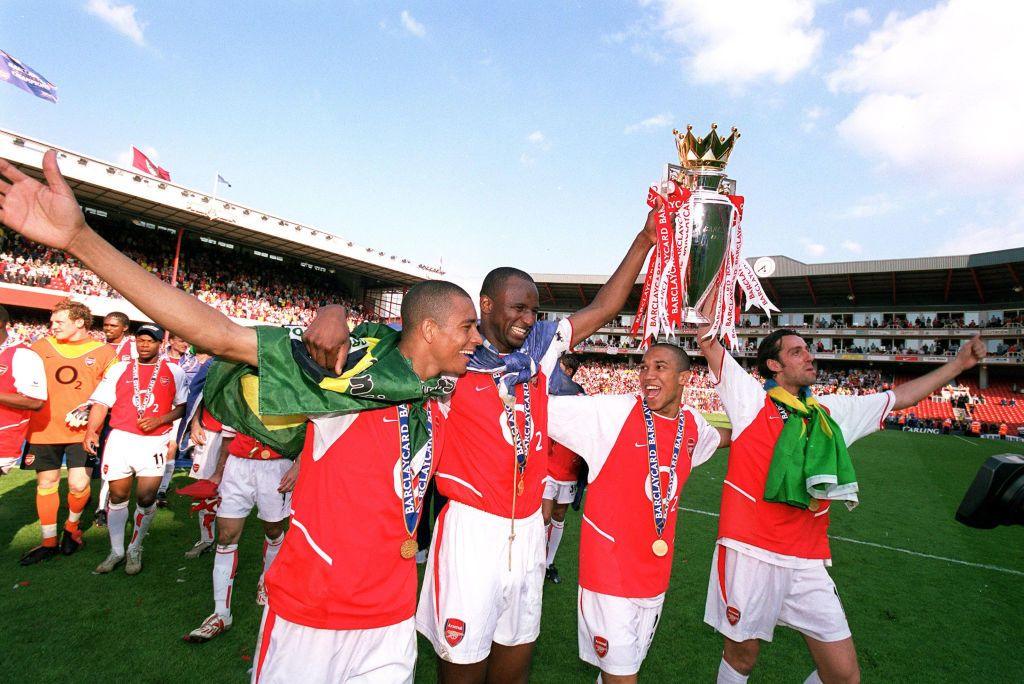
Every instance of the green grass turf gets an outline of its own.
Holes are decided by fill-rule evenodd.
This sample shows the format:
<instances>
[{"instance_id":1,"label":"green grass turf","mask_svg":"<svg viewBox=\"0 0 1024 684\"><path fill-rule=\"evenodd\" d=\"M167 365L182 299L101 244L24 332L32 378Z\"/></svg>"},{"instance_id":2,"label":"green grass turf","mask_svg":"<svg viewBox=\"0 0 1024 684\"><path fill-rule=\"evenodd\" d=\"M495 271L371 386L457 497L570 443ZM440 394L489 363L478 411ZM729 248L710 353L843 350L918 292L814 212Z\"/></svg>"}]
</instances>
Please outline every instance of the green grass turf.
<instances>
[{"instance_id":1,"label":"green grass turf","mask_svg":"<svg viewBox=\"0 0 1024 684\"><path fill-rule=\"evenodd\" d=\"M19 471L0 479L0 613L8 639L0 665L0 681L245 682L251 662L260 612L253 599L260 566L261 534L253 517L243 538L234 598L235 622L231 632L205 645L189 645L180 638L212 611L210 554L191 562L181 556L197 536L197 526L181 497L172 497L171 507L158 513L145 546L143 573L131 579L122 573L95 577L90 571L108 552L106 531L95 527L86 531L87 547L79 554L23 569L16 562L22 553L37 543L38 527L34 522L34 486L28 473ZM1021 681L1024 677L1018 645L1024 630L1022 576L837 540L833 544L835 577L857 644L865 682ZM1021 445L887 431L867 438L852 449L863 493L861 507L833 515L833 535L1024 572L1021 528L974 531L955 523L952 514L979 465L991 454L1024 450ZM685 511L680 520L673 578L661 624L640 676L644 681L714 681L720 655L721 639L701 621L717 521L714 517ZM575 606L579 515L571 511L557 562L565 583L545 586L543 622L530 680L538 682L593 682L595 673L577 658ZM813 667L798 633L778 627L774 643L765 646L752 682L801 682ZM692 474L681 499L685 508L716 512L726 463L722 453ZM421 639L417 681L435 681L434 655Z\"/></svg>"}]
</instances>

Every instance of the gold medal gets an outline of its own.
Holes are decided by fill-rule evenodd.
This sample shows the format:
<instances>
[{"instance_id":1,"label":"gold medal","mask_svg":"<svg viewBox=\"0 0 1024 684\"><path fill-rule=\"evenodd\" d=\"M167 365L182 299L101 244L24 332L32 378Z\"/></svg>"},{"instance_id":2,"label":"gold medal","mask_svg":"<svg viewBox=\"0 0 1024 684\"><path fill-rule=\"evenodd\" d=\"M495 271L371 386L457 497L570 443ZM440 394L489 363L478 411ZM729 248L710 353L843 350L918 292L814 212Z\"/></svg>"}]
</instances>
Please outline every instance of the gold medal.
<instances>
[{"instance_id":1,"label":"gold medal","mask_svg":"<svg viewBox=\"0 0 1024 684\"><path fill-rule=\"evenodd\" d=\"M260 458L266 460L270 458L271 456L271 451L267 449L263 449L260 453Z\"/></svg>"},{"instance_id":2,"label":"gold medal","mask_svg":"<svg viewBox=\"0 0 1024 684\"><path fill-rule=\"evenodd\" d=\"M525 487L525 483L523 477L518 480L516 491L518 496L522 496L524 492Z\"/></svg>"},{"instance_id":3,"label":"gold medal","mask_svg":"<svg viewBox=\"0 0 1024 684\"><path fill-rule=\"evenodd\" d=\"M668 545L666 541L659 538L652 543L652 551L656 556L661 557L665 556L668 552Z\"/></svg>"},{"instance_id":4,"label":"gold medal","mask_svg":"<svg viewBox=\"0 0 1024 684\"><path fill-rule=\"evenodd\" d=\"M418 545L416 540L410 538L403 541L400 548L400 554L403 559L411 559L415 557L418 551Z\"/></svg>"},{"instance_id":5,"label":"gold medal","mask_svg":"<svg viewBox=\"0 0 1024 684\"><path fill-rule=\"evenodd\" d=\"M808 509L812 512L817 512L821 507L821 502L817 499L812 497L809 502Z\"/></svg>"}]
</instances>

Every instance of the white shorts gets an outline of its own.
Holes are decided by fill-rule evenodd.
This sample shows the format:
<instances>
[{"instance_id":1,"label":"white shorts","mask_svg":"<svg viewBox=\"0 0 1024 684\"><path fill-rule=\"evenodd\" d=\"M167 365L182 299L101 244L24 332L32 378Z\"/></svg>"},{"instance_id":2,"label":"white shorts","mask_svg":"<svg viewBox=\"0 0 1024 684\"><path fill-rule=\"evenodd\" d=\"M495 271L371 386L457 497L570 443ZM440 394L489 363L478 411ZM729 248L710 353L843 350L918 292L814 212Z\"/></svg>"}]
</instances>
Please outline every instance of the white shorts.
<instances>
[{"instance_id":1,"label":"white shorts","mask_svg":"<svg viewBox=\"0 0 1024 684\"><path fill-rule=\"evenodd\" d=\"M638 673L652 643L664 602L664 594L653 598L628 598L598 593L580 587L578 602L578 638L579 656L584 661L611 675L626 676Z\"/></svg>"},{"instance_id":2,"label":"white shorts","mask_svg":"<svg viewBox=\"0 0 1024 684\"><path fill-rule=\"evenodd\" d=\"M11 469L15 467L21 459L21 456L15 456L13 457L0 457L0 475L5 475L9 473Z\"/></svg>"},{"instance_id":3,"label":"white shorts","mask_svg":"<svg viewBox=\"0 0 1024 684\"><path fill-rule=\"evenodd\" d=\"M194 443L191 452L193 463L189 471L189 476L195 479L208 479L215 473L218 461L219 454L223 439L221 431L212 431L204 429L206 439L205 444L201 445Z\"/></svg>"},{"instance_id":4,"label":"white shorts","mask_svg":"<svg viewBox=\"0 0 1024 684\"><path fill-rule=\"evenodd\" d=\"M217 514L223 518L246 518L255 505L258 509L258 518L266 522L278 522L288 517L290 510L290 493L283 494L277 491L283 476L293 465L292 461L284 458L268 460L251 459L228 455L221 482L218 489L221 499Z\"/></svg>"},{"instance_id":5,"label":"white shorts","mask_svg":"<svg viewBox=\"0 0 1024 684\"><path fill-rule=\"evenodd\" d=\"M140 435L112 428L104 445L101 473L102 479L109 482L131 477L162 477L164 473L168 444L172 437L172 433L160 435Z\"/></svg>"},{"instance_id":6,"label":"white shorts","mask_svg":"<svg viewBox=\"0 0 1024 684\"><path fill-rule=\"evenodd\" d=\"M493 643L509 646L531 643L539 637L543 584L545 572L546 538L541 510L528 517L515 521L515 539L509 552L511 520L451 500L441 512L436 523L416 617L416 627L432 644L439 657L451 663L470 664L486 659Z\"/></svg>"},{"instance_id":7,"label":"white shorts","mask_svg":"<svg viewBox=\"0 0 1024 684\"><path fill-rule=\"evenodd\" d=\"M852 636L835 585L823 564L805 568L790 568L773 564L718 544L714 553L708 589L704 621L729 639L739 642L755 638L771 642L776 625L788 626L814 639L824 642L840 641Z\"/></svg>"},{"instance_id":8,"label":"white shorts","mask_svg":"<svg viewBox=\"0 0 1024 684\"><path fill-rule=\"evenodd\" d=\"M542 499L554 501L559 504L570 504L574 501L577 489L577 481L568 482L555 480L549 476L544 480L544 490Z\"/></svg>"},{"instance_id":9,"label":"white shorts","mask_svg":"<svg viewBox=\"0 0 1024 684\"><path fill-rule=\"evenodd\" d=\"M309 627L290 622L274 614L268 606L264 611L256 649L258 655L251 682L255 684L291 684L295 682L347 682L357 684L405 684L413 682L417 651L414 617L390 626L369 629L333 630Z\"/></svg>"},{"instance_id":10,"label":"white shorts","mask_svg":"<svg viewBox=\"0 0 1024 684\"><path fill-rule=\"evenodd\" d=\"M172 429L170 433L172 437L170 441L170 445L172 445L175 452L177 452L177 436L179 433L180 426L183 419L180 418L172 422Z\"/></svg>"}]
</instances>

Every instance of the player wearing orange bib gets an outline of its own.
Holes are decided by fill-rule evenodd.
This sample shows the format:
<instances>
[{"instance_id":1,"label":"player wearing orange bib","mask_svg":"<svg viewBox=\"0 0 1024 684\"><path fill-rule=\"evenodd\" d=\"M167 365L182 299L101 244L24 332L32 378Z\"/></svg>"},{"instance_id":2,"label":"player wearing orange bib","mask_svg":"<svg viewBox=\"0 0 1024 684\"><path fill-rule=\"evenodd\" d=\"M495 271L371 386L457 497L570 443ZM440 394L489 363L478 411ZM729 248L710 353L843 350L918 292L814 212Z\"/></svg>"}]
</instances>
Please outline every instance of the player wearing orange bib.
<instances>
[{"instance_id":1,"label":"player wearing orange bib","mask_svg":"<svg viewBox=\"0 0 1024 684\"><path fill-rule=\"evenodd\" d=\"M83 544L78 522L90 498L89 472L86 467L89 458L82 445L85 423L76 410L86 403L114 359L114 349L89 337L90 310L83 304L66 299L56 304L51 315L51 335L34 343L31 348L42 358L46 372L48 391L48 403L30 418L24 467L37 471L37 493L36 502L42 534L42 544L26 553L20 563L28 566L58 554L56 531L59 503L58 492L61 466L65 458L68 471L68 515L60 551L67 555L76 552Z\"/></svg>"},{"instance_id":2,"label":"player wearing orange bib","mask_svg":"<svg viewBox=\"0 0 1024 684\"><path fill-rule=\"evenodd\" d=\"M691 376L690 360L678 346L662 343L651 346L642 359L639 373L641 396L552 397L549 412L550 436L580 454L589 466L589 485L583 513L579 558L578 643L580 658L600 669L603 684L625 684L637 682L637 674L653 640L669 584L674 553L679 496L692 469L707 461L718 447L729 444L729 431L712 427L698 412L681 404L682 393Z\"/></svg>"}]
</instances>

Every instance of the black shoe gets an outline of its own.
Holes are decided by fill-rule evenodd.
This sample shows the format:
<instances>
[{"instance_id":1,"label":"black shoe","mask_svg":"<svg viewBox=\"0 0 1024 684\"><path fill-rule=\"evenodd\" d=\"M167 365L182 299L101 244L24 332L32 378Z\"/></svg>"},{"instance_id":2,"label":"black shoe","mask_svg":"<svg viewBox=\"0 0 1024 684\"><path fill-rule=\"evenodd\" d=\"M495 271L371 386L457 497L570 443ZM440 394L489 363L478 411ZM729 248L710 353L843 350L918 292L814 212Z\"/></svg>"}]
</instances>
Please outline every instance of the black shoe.
<instances>
[{"instance_id":1,"label":"black shoe","mask_svg":"<svg viewBox=\"0 0 1024 684\"><path fill-rule=\"evenodd\" d=\"M98 527L103 528L107 527L107 510L100 510L95 513L93 524Z\"/></svg>"},{"instance_id":2,"label":"black shoe","mask_svg":"<svg viewBox=\"0 0 1024 684\"><path fill-rule=\"evenodd\" d=\"M47 546L39 546L32 549L22 556L19 562L21 566L29 566L52 558L60 554L60 550L55 546L51 547Z\"/></svg>"},{"instance_id":3,"label":"black shoe","mask_svg":"<svg viewBox=\"0 0 1024 684\"><path fill-rule=\"evenodd\" d=\"M557 568L553 565L548 566L546 571L545 578L550 581L554 584L558 584L562 582L562 580L559 574Z\"/></svg>"},{"instance_id":4,"label":"black shoe","mask_svg":"<svg viewBox=\"0 0 1024 684\"><path fill-rule=\"evenodd\" d=\"M84 542L82 532L74 533L65 528L63 531L59 545L59 549L62 554L68 556L73 554L79 550L84 546Z\"/></svg>"},{"instance_id":5,"label":"black shoe","mask_svg":"<svg viewBox=\"0 0 1024 684\"><path fill-rule=\"evenodd\" d=\"M157 493L156 502L157 507L162 508L166 508L168 505L167 495L165 491L161 491Z\"/></svg>"}]
</instances>

